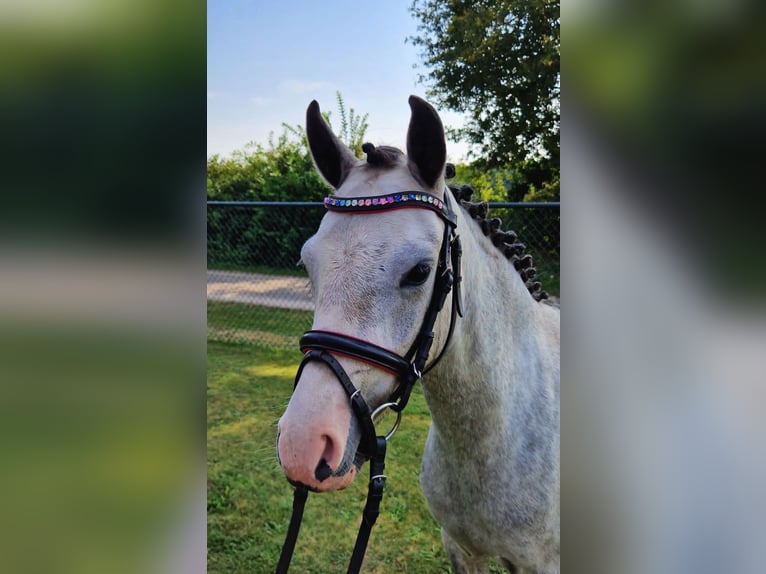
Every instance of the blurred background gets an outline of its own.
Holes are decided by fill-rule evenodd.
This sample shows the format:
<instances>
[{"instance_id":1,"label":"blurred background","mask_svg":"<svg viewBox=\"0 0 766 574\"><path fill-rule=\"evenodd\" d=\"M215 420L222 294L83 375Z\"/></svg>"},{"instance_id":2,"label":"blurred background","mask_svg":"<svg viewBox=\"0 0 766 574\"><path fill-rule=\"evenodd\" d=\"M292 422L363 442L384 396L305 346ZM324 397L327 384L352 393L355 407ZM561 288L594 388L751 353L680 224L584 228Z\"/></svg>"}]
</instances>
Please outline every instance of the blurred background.
<instances>
[{"instance_id":1,"label":"blurred background","mask_svg":"<svg viewBox=\"0 0 766 574\"><path fill-rule=\"evenodd\" d=\"M764 448L764 314L763 203L760 160L765 122L764 36L757 31L762 9L756 2L698 1L655 4L595 1L564 3L562 15L565 31L563 174L565 194L562 228L563 277L570 305L564 307L562 415L563 557L568 569L584 572L760 572L763 568Z\"/></svg>"},{"instance_id":2,"label":"blurred background","mask_svg":"<svg viewBox=\"0 0 766 574\"><path fill-rule=\"evenodd\" d=\"M0 184L3 200L0 209L0 417L0 552L3 572L201 572L204 568L204 452L204 358L205 2L39 1L0 4Z\"/></svg>"}]
</instances>

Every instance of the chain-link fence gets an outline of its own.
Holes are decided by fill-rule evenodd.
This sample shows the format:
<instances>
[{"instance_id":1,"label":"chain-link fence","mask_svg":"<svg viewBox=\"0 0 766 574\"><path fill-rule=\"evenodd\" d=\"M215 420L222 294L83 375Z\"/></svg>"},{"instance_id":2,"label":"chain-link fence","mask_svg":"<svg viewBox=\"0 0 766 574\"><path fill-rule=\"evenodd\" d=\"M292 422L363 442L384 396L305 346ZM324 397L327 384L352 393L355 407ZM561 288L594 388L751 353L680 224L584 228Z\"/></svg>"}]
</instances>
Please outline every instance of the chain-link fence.
<instances>
[{"instance_id":1,"label":"chain-link fence","mask_svg":"<svg viewBox=\"0 0 766 574\"><path fill-rule=\"evenodd\" d=\"M275 347L296 349L299 336L311 327L312 305L306 273L298 264L301 246L316 230L325 211L322 203L306 202L211 202L207 206L207 268L208 338L212 340L257 343ZM490 217L499 217L505 230L514 230L532 255L544 289L556 297L560 294L559 271L560 244L559 239L560 203L492 203L490 207Z\"/></svg>"}]
</instances>

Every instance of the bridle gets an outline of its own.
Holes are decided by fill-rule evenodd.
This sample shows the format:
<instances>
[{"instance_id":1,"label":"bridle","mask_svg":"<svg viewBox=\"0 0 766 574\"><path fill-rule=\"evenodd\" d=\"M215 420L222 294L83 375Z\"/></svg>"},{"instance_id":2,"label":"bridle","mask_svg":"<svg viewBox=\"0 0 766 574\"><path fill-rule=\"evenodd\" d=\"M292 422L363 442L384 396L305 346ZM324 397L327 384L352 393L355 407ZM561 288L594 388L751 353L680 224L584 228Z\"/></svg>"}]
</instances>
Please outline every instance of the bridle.
<instances>
[{"instance_id":1,"label":"bridle","mask_svg":"<svg viewBox=\"0 0 766 574\"><path fill-rule=\"evenodd\" d=\"M399 426L402 411L406 406L415 383L441 360L451 340L457 315L463 316L460 286L462 250L459 237L456 232L457 216L451 205L449 188L445 188L444 200L423 192L411 191L364 198L340 198L333 196L325 197L324 204L329 211L350 214L365 214L407 208L427 209L437 214L446 224L441 245L432 295L418 334L410 348L403 356L375 344L345 334L319 330L309 330L300 338L300 348L305 353L295 377L294 387L298 383L304 368L310 362L321 362L331 370L349 397L351 407L361 426L361 437L358 452L365 460L370 460L370 478L367 498L360 527L347 574L359 572L372 528L378 516L386 478L384 474L386 446L387 442ZM387 401L371 411L361 394L334 355L350 357L391 373L397 377L399 384ZM282 574L287 572L299 531L308 490L305 485L296 482L291 520L276 572ZM436 359L430 365L426 364L433 344L435 323L448 295L454 287L448 335ZM391 430L384 436L376 436L373 418L387 408L397 413L397 418Z\"/></svg>"}]
</instances>

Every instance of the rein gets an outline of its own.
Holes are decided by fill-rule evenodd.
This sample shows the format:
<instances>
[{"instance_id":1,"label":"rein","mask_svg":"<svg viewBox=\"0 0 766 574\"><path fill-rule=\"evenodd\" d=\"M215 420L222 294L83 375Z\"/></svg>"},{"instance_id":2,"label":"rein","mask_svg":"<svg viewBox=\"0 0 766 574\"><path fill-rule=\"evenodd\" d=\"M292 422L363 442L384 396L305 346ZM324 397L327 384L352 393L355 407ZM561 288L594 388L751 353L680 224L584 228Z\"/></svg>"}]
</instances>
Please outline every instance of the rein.
<instances>
[{"instance_id":1,"label":"rein","mask_svg":"<svg viewBox=\"0 0 766 574\"><path fill-rule=\"evenodd\" d=\"M463 315L460 285L462 248L456 231L457 215L450 205L450 189L445 189L444 201L427 193L411 191L379 196L349 199L330 196L324 199L324 206L331 211L350 214L357 214L406 208L428 209L437 214L446 224L441 246L432 295L420 329L412 346L403 356L377 345L345 334L319 330L309 330L301 337L300 348L305 353L296 375L294 385L296 387L305 366L311 361L324 363L333 373L348 396L354 413L360 423L362 432L358 453L370 462L370 477L366 504L347 574L354 574L359 572L372 528L376 522L385 484L384 468L387 442L399 426L402 411L406 407L415 384L442 359L451 339L457 315ZM389 399L372 411L341 365L333 355L350 357L397 375L399 383ZM286 574L288 569L298 535L308 491L304 484L295 484L292 516L275 574ZM454 287L448 336L437 357L430 365L426 364L433 344L435 323L448 295ZM373 418L388 407L397 414L397 420L386 436L376 436Z\"/></svg>"}]
</instances>

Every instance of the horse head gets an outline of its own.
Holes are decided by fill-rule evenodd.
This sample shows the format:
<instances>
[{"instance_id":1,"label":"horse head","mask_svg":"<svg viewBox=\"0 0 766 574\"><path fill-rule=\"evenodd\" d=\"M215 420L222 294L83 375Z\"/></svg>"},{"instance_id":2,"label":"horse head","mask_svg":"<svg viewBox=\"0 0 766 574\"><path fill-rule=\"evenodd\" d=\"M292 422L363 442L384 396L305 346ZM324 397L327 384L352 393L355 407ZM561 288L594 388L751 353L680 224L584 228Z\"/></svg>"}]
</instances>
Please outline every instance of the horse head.
<instances>
[{"instance_id":1,"label":"horse head","mask_svg":"<svg viewBox=\"0 0 766 574\"><path fill-rule=\"evenodd\" d=\"M407 136L407 155L392 147L365 144L366 160L359 160L332 132L315 101L308 106L306 131L309 147L318 172L335 191L330 208L316 234L305 243L300 254L311 281L315 310L312 331L340 334L348 340L368 342L403 358L413 349L431 301L445 234L445 222L435 207L446 201L444 175L446 156L444 130L437 112L426 102L412 95L409 100L411 115ZM278 459L288 479L318 492L346 488L353 480L365 458L359 451L363 430L337 374L322 361L305 362L297 377L295 390L279 423L277 446ZM389 400L400 384L399 375L370 360L330 351L372 411ZM377 209L368 203L369 211L358 207L359 199L403 204ZM400 207L414 207L403 194L413 193L431 209L396 209ZM435 347L445 340L445 319L438 318Z\"/></svg>"}]
</instances>

